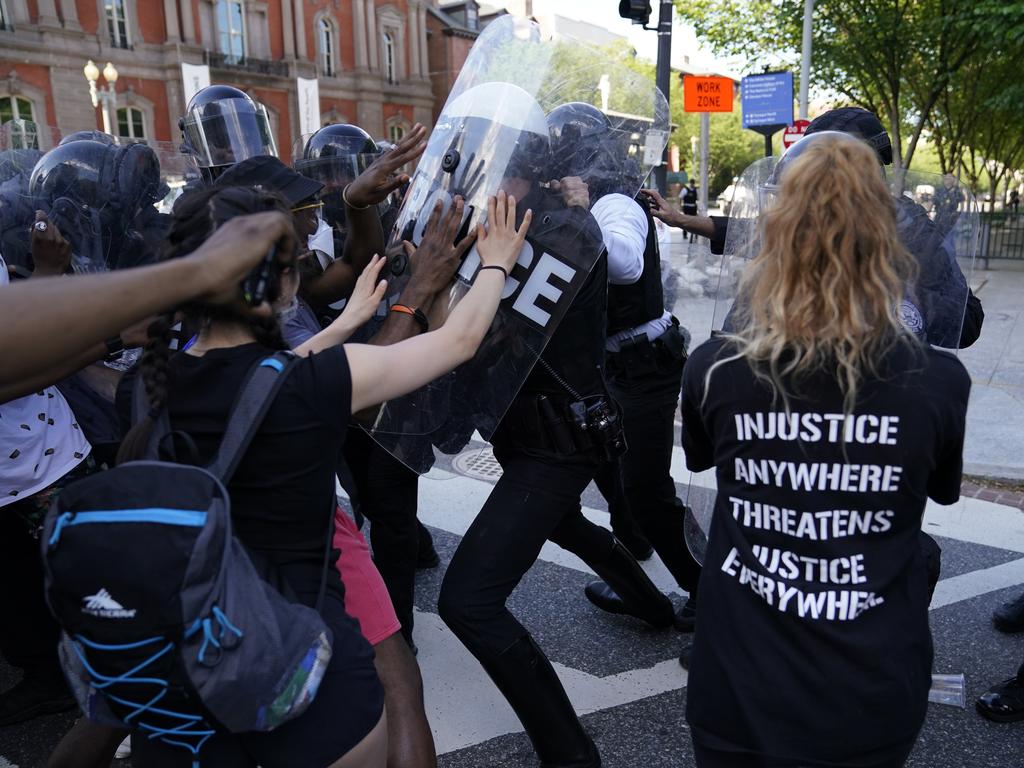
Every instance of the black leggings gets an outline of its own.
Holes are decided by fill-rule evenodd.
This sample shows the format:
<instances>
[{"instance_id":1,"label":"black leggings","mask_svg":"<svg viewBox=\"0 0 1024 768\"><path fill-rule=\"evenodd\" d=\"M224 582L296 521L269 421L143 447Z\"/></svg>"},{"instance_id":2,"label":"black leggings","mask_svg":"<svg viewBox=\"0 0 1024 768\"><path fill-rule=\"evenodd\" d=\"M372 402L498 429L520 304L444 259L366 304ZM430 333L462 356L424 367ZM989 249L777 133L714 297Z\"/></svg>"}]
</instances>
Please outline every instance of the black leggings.
<instances>
[{"instance_id":1,"label":"black leggings","mask_svg":"<svg viewBox=\"0 0 1024 768\"><path fill-rule=\"evenodd\" d=\"M701 746L695 739L693 744L696 768L837 768L842 764L784 760L746 753L724 751ZM903 768L916 742L916 738L910 742L887 751L889 756L872 761L872 758L846 763L847 768Z\"/></svg>"}]
</instances>

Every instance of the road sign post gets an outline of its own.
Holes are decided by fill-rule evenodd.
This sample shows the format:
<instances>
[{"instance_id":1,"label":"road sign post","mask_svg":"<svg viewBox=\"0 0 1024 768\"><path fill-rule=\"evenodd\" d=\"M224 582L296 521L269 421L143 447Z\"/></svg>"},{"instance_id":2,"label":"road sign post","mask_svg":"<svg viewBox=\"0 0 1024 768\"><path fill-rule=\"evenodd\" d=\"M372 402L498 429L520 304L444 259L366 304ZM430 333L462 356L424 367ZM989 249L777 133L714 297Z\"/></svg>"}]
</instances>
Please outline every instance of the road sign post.
<instances>
[{"instance_id":1,"label":"road sign post","mask_svg":"<svg viewBox=\"0 0 1024 768\"><path fill-rule=\"evenodd\" d=\"M701 114L700 129L701 158L700 169L699 210L701 215L705 215L708 205L710 118L710 112L732 112L734 107L734 82L730 77L714 76L698 76L686 75L683 80L684 90L684 111Z\"/></svg>"},{"instance_id":2,"label":"road sign post","mask_svg":"<svg viewBox=\"0 0 1024 768\"><path fill-rule=\"evenodd\" d=\"M772 138L775 134L793 124L793 76L791 72L770 72L744 77L741 86L743 127L765 135L766 156L772 156Z\"/></svg>"}]
</instances>

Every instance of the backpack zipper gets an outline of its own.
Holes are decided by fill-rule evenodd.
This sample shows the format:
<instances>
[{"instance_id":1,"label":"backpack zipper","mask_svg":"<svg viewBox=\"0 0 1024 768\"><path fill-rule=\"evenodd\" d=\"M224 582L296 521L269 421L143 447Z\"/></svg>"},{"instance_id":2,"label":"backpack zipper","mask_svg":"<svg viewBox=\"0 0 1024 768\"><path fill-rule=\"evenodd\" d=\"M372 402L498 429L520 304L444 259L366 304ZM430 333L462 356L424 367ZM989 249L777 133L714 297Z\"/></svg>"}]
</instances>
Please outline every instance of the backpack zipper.
<instances>
[{"instance_id":1,"label":"backpack zipper","mask_svg":"<svg viewBox=\"0 0 1024 768\"><path fill-rule=\"evenodd\" d=\"M48 543L51 547L58 544L62 530L66 527L83 524L108 523L143 523L184 526L189 527L203 527L206 523L207 511L163 508L138 508L140 509L105 510L82 512L65 512L58 516L51 536Z\"/></svg>"}]
</instances>

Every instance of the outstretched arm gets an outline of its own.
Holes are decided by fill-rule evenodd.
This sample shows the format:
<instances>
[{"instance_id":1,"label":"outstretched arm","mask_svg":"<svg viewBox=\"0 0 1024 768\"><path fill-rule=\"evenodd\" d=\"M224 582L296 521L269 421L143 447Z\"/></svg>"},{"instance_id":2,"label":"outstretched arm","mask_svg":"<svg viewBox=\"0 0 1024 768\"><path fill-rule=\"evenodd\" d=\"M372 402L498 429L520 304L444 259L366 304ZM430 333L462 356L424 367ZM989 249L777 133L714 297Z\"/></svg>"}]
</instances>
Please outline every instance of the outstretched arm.
<instances>
[{"instance_id":1,"label":"outstretched arm","mask_svg":"<svg viewBox=\"0 0 1024 768\"><path fill-rule=\"evenodd\" d=\"M399 168L417 159L426 148L424 126L418 124L394 148L377 159L347 187L344 194L346 222L348 230L343 256L330 264L322 274L303 278L303 296L317 306L326 306L348 296L352 291L359 276L374 254L384 253L386 235L383 231L377 206L393 192L409 181L408 175L397 172Z\"/></svg>"},{"instance_id":2,"label":"outstretched arm","mask_svg":"<svg viewBox=\"0 0 1024 768\"><path fill-rule=\"evenodd\" d=\"M477 249L483 266L478 273L471 289L458 304L440 329L388 346L346 345L352 376L352 411L357 412L365 408L411 392L450 371L473 356L490 326L498 307L508 271L512 268L522 248L532 217L528 211L517 231L515 200L499 192L497 199L491 198L488 204L487 229L477 226Z\"/></svg>"},{"instance_id":3,"label":"outstretched arm","mask_svg":"<svg viewBox=\"0 0 1024 768\"><path fill-rule=\"evenodd\" d=\"M290 219L279 212L266 212L232 218L191 255L156 265L96 275L40 278L0 288L0 348L4 349L5 361L0 372L0 402L10 399L19 387L19 383L62 364L66 359L78 356L144 318L189 299L198 298L205 302L225 304L241 301L240 281L263 259L272 244L289 236L293 229ZM290 261L294 256L292 249L278 248L281 261ZM268 316L272 308L264 302L255 312Z\"/></svg>"}]
</instances>

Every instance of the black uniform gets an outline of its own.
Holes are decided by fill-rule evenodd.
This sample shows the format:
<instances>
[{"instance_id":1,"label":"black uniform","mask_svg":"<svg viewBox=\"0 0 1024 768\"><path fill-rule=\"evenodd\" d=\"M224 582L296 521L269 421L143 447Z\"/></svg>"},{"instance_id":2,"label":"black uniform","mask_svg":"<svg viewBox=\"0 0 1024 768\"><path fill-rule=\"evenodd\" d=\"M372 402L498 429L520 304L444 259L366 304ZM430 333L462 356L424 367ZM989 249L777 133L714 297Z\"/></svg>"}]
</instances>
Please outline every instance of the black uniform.
<instances>
[{"instance_id":1,"label":"black uniform","mask_svg":"<svg viewBox=\"0 0 1024 768\"><path fill-rule=\"evenodd\" d=\"M623 411L623 423L628 450L618 464L599 475L598 484L608 503L615 530L617 517L624 512L633 517L679 585L695 597L701 568L685 547L683 531L684 506L677 497L671 471L675 413L679 397L686 354L684 337L676 319L672 317L672 324L657 339L649 340L646 334L636 335L622 342L618 351L606 354L611 394ZM643 275L632 285L613 285L609 288L607 333L609 337L641 327L664 316L664 305L657 234L649 209L643 207L649 223L644 255Z\"/></svg>"},{"instance_id":2,"label":"black uniform","mask_svg":"<svg viewBox=\"0 0 1024 768\"><path fill-rule=\"evenodd\" d=\"M504 473L460 544L448 568L440 593L439 612L445 622L480 662L517 713L533 743L543 765L583 767L601 765L592 741L583 729L551 665L526 630L507 609L506 600L537 557L546 539L576 554L655 623L671 624L672 606L608 530L591 523L581 514L580 495L606 460L605 447L592 433L575 428L580 403L599 408L602 401L608 405L602 371L607 290L607 263L603 252L491 440ZM567 248L603 250L602 234L593 218L582 208L565 209L557 197L539 188L521 203L521 210L533 208L534 220L530 240L536 252L565 253ZM566 226L549 226L561 216Z\"/></svg>"}]
</instances>

